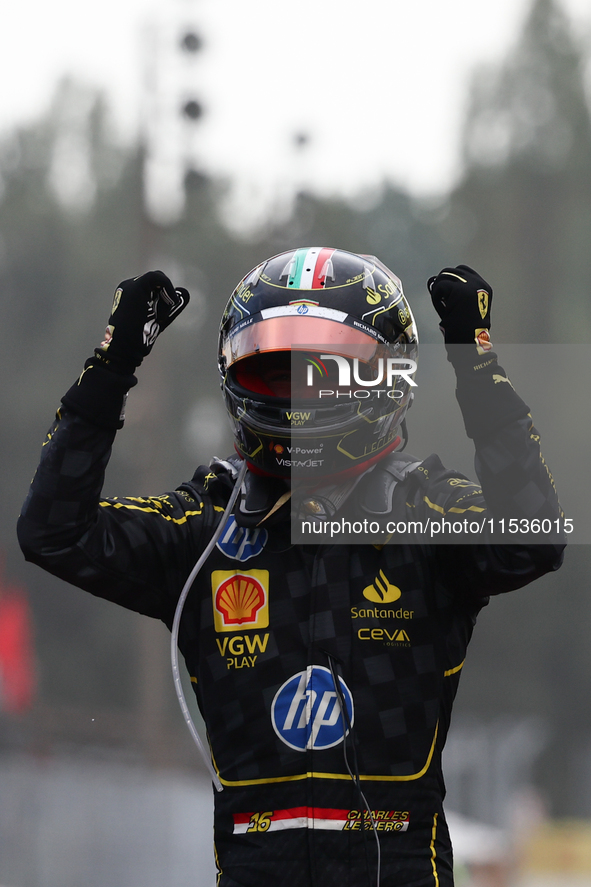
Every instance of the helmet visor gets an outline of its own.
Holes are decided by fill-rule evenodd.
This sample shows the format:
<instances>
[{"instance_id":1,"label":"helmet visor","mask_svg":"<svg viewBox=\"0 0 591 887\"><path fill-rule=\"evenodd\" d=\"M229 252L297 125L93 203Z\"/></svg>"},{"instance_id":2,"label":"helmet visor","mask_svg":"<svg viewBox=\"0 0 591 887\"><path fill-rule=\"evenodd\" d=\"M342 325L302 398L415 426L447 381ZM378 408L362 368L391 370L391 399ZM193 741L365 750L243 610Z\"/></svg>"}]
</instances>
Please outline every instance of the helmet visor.
<instances>
[{"instance_id":1,"label":"helmet visor","mask_svg":"<svg viewBox=\"0 0 591 887\"><path fill-rule=\"evenodd\" d=\"M317 345L324 349L329 348L331 352L348 357L355 357L369 363L376 354L380 343L367 333L340 322L325 318L284 315L262 320L244 327L228 337L221 348L227 369L239 360L252 355L278 351L311 350Z\"/></svg>"}]
</instances>

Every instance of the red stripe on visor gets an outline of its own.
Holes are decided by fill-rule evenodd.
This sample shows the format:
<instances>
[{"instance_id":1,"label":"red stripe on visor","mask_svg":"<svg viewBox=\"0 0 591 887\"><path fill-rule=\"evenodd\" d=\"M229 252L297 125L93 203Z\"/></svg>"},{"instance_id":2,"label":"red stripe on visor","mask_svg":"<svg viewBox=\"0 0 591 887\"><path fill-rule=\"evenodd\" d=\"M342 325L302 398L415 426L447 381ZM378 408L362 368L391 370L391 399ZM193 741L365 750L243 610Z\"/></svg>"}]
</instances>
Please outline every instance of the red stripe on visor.
<instances>
[{"instance_id":1,"label":"red stripe on visor","mask_svg":"<svg viewBox=\"0 0 591 887\"><path fill-rule=\"evenodd\" d=\"M312 289L322 289L325 285L326 279L334 277L331 258L336 249L328 248L323 248L320 252L316 264L313 277L312 285Z\"/></svg>"},{"instance_id":2,"label":"red stripe on visor","mask_svg":"<svg viewBox=\"0 0 591 887\"><path fill-rule=\"evenodd\" d=\"M341 322L313 316L308 317L290 314L265 319L242 328L235 335L230 334L222 349L227 368L245 357L263 353L281 351L327 350L346 357L356 357L365 362L370 362L379 348L379 343L368 334Z\"/></svg>"}]
</instances>

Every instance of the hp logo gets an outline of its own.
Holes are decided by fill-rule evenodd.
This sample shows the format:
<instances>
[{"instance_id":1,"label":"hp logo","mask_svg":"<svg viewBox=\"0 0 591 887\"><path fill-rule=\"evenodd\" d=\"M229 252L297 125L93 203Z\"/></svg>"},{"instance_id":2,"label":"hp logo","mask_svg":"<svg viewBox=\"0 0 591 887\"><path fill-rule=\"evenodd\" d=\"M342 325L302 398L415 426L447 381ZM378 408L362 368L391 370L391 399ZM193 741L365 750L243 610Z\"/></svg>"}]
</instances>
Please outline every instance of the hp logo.
<instances>
[{"instance_id":1,"label":"hp logo","mask_svg":"<svg viewBox=\"0 0 591 887\"><path fill-rule=\"evenodd\" d=\"M272 725L279 738L292 749L299 751L328 749L341 743L346 735L340 701L338 697L330 670L321 666L308 666L306 670L292 676L279 689L272 703L271 712ZM343 680L338 678L351 726L354 720L352 695Z\"/></svg>"},{"instance_id":2,"label":"hp logo","mask_svg":"<svg viewBox=\"0 0 591 887\"><path fill-rule=\"evenodd\" d=\"M242 562L246 561L262 552L268 538L268 533L266 529L251 529L239 527L234 516L230 516L217 543L217 548L230 558Z\"/></svg>"}]
</instances>

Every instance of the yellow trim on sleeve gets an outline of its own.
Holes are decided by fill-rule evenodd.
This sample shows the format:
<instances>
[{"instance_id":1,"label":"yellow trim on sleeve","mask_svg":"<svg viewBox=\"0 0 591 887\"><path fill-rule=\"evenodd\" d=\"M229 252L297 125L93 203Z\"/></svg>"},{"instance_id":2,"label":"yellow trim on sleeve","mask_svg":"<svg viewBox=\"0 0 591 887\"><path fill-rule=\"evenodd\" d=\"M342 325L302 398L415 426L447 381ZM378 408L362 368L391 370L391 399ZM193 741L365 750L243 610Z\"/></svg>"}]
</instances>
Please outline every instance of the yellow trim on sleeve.
<instances>
[{"instance_id":1,"label":"yellow trim on sleeve","mask_svg":"<svg viewBox=\"0 0 591 887\"><path fill-rule=\"evenodd\" d=\"M484 512L487 509L472 505L465 508L452 507L446 512L444 508L430 501L426 495L423 500L427 505L430 508L444 515L448 513L453 513L462 514L470 511L480 513Z\"/></svg>"},{"instance_id":2,"label":"yellow trim on sleeve","mask_svg":"<svg viewBox=\"0 0 591 887\"><path fill-rule=\"evenodd\" d=\"M189 518L194 516L203 515L203 509L185 512L183 516L179 518L174 518L169 515L164 514L159 508L139 505L134 505L122 502L104 501L100 501L100 507L112 507L116 509L137 510L146 513L153 513L158 514L161 518L178 525L186 523Z\"/></svg>"},{"instance_id":3,"label":"yellow trim on sleeve","mask_svg":"<svg viewBox=\"0 0 591 887\"><path fill-rule=\"evenodd\" d=\"M137 510L146 513L153 513L158 514L161 518L178 525L186 523L189 517L203 515L203 508L185 512L181 518L175 518L162 512L162 505L155 499L134 499L138 504L131 504L131 501L102 500L98 503L102 507L111 507L116 509ZM214 506L214 511L223 513L225 509L220 506Z\"/></svg>"}]
</instances>

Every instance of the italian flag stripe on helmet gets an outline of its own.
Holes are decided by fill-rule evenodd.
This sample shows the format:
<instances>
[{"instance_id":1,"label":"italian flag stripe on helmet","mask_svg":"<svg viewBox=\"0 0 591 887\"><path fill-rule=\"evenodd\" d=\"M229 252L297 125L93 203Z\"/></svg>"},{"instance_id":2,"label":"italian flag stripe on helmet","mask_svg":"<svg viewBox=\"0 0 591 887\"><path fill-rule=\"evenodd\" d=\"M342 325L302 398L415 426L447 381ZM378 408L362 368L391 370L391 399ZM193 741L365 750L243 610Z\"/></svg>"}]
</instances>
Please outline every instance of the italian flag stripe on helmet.
<instances>
[{"instance_id":1,"label":"italian flag stripe on helmet","mask_svg":"<svg viewBox=\"0 0 591 887\"><path fill-rule=\"evenodd\" d=\"M323 289L326 278L332 276L332 267L331 258L335 250L331 248L319 247L313 247L306 249L298 249L291 258L287 287L295 289Z\"/></svg>"}]
</instances>

